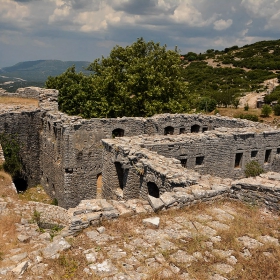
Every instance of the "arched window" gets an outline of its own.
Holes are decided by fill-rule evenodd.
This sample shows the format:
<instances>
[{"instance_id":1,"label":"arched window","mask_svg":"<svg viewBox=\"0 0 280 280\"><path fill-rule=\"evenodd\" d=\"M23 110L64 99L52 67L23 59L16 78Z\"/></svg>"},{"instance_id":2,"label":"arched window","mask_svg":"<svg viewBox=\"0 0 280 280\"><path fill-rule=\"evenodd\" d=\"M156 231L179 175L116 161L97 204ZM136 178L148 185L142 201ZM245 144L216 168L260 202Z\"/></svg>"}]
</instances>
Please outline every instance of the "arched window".
<instances>
[{"instance_id":1,"label":"arched window","mask_svg":"<svg viewBox=\"0 0 280 280\"><path fill-rule=\"evenodd\" d=\"M113 138L118 137L123 137L124 135L124 130L119 128L115 129L112 131L112 136Z\"/></svg>"},{"instance_id":2,"label":"arched window","mask_svg":"<svg viewBox=\"0 0 280 280\"><path fill-rule=\"evenodd\" d=\"M174 128L170 126L166 126L168 127L165 127L164 131L164 135L173 135L174 133Z\"/></svg>"},{"instance_id":3,"label":"arched window","mask_svg":"<svg viewBox=\"0 0 280 280\"><path fill-rule=\"evenodd\" d=\"M152 182L148 182L147 185L148 189L148 193L151 197L152 196L156 198L159 198L159 189L156 184Z\"/></svg>"},{"instance_id":4,"label":"arched window","mask_svg":"<svg viewBox=\"0 0 280 280\"><path fill-rule=\"evenodd\" d=\"M191 133L199 133L200 127L199 125L193 125L191 128Z\"/></svg>"}]
</instances>

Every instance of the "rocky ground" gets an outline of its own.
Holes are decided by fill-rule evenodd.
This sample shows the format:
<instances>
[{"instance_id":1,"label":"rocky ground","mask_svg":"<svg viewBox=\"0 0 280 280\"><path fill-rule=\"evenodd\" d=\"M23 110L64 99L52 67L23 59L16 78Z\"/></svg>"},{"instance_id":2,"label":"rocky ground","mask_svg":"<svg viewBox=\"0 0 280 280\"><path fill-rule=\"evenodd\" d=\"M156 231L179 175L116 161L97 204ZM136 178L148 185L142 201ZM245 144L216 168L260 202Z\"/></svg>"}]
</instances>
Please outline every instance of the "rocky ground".
<instances>
[{"instance_id":1,"label":"rocky ground","mask_svg":"<svg viewBox=\"0 0 280 280\"><path fill-rule=\"evenodd\" d=\"M65 232L56 227L45 229L39 228L40 214L34 208L34 202L28 202L21 200L11 187L10 177L1 171L0 176L1 187L0 201L0 279L134 279L213 279L217 280L228 279L279 279L280 271L279 263L280 257L280 220L278 215L266 209L230 200L225 200L208 203L200 203L187 208L133 216L124 215L118 219L105 221L101 219L99 223L86 229L74 236L63 237ZM34 190L41 195L42 189L38 187Z\"/></svg>"}]
</instances>

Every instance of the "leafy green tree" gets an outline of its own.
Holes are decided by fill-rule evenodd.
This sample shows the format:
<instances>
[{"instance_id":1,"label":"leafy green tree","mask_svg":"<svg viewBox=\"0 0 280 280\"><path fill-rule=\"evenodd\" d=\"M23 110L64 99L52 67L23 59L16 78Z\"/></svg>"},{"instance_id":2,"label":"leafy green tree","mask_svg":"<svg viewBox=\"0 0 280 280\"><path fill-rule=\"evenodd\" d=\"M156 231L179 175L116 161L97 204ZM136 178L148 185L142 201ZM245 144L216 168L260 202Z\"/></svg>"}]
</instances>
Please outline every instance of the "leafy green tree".
<instances>
[{"instance_id":1,"label":"leafy green tree","mask_svg":"<svg viewBox=\"0 0 280 280\"><path fill-rule=\"evenodd\" d=\"M211 112L216 108L217 104L216 100L212 98L208 97L204 97L200 99L198 103L198 108L199 110L207 112Z\"/></svg>"},{"instance_id":2,"label":"leafy green tree","mask_svg":"<svg viewBox=\"0 0 280 280\"><path fill-rule=\"evenodd\" d=\"M263 106L261 112L262 116L265 117L270 117L268 116L272 113L272 109L271 106L270 106L266 104L264 105Z\"/></svg>"},{"instance_id":3,"label":"leafy green tree","mask_svg":"<svg viewBox=\"0 0 280 280\"><path fill-rule=\"evenodd\" d=\"M119 46L114 47L107 59L103 57L92 62L87 69L93 72L89 77L81 73L75 73L75 67L69 69L63 74L57 77L49 77L46 83L46 88L55 88L60 91L59 100L59 105L61 110L69 114L77 114L87 118L96 117L144 116L150 116L160 113L177 113L189 111L189 102L188 85L183 79L180 55L177 51L166 50L166 46L162 46L158 43L151 42L145 42L142 37L130 46L124 48Z\"/></svg>"}]
</instances>

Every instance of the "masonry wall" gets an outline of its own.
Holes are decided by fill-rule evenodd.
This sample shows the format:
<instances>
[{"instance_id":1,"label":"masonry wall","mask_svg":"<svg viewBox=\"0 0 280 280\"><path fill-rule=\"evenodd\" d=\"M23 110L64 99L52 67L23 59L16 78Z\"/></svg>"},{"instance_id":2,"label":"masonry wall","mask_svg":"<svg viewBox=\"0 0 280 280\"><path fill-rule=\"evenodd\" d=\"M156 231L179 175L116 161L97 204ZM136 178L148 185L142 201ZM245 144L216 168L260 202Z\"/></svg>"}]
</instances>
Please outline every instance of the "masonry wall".
<instances>
[{"instance_id":1,"label":"masonry wall","mask_svg":"<svg viewBox=\"0 0 280 280\"><path fill-rule=\"evenodd\" d=\"M235 128L240 127L263 127L263 125L247 121L213 116L178 114L173 115L169 114L159 115L149 118L136 118L94 119L86 120L76 116L69 116L58 111L57 97L59 93L55 90L35 89L25 89L19 95L29 97L33 96L39 99L39 109L34 109L27 112L21 111L4 113L0 115L0 130L9 133L17 133L23 144L22 153L22 158L24 165L24 173L30 186L41 183L50 196L57 198L60 206L67 208L75 206L83 199L96 198L97 179L100 174L111 171L103 168L102 164L103 148L100 139L108 139L119 136L154 135L154 139L161 136L170 134L186 136L190 133L206 132L221 127ZM217 139L217 147L209 142L206 138L195 143L191 141L182 145L159 145L155 143L151 145L155 151L168 157L177 157L180 161L183 157L187 157L187 167L196 169L200 172L206 173L223 172L213 163L195 167L194 163L196 156L205 156L205 162L213 162L220 159L219 157L210 159L210 155L219 146L224 163L228 165L228 170L233 165L234 150L228 151L231 144L232 139L225 140ZM124 173L124 183L131 186L137 178L138 173L133 171ZM135 188L141 189L140 196L145 197L145 186L146 182L140 180ZM279 162L276 157L265 168L279 169ZM136 197L139 192L134 192L127 188L124 195L131 198ZM260 150L259 157L264 152L265 144L256 147ZM235 169L233 176L240 176L241 172ZM249 145L237 148L245 151ZM274 154L277 145L271 145ZM112 195L104 193L105 198ZM142 146L149 146L143 142ZM223 171L226 175L230 171ZM168 190L168 185L163 184ZM277 141L276 135L273 141ZM160 178L152 180L163 180ZM243 140L239 139L241 144Z\"/></svg>"},{"instance_id":2,"label":"masonry wall","mask_svg":"<svg viewBox=\"0 0 280 280\"><path fill-rule=\"evenodd\" d=\"M23 168L23 177L27 182L28 186L33 186L40 183L40 152L39 145L40 147L39 135L42 130L41 121L42 116L42 112L38 109L33 111L20 111L8 112L0 114L0 133L4 133L13 135L17 138L21 148L20 155L22 160Z\"/></svg>"}]
</instances>

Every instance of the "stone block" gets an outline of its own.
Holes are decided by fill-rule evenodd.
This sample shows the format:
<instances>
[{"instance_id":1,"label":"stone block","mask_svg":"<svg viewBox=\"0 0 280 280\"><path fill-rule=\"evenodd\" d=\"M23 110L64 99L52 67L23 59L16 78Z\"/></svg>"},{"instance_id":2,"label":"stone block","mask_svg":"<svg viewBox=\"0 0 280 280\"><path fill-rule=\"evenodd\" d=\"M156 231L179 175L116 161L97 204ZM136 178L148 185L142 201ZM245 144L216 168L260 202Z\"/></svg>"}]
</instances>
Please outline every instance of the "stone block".
<instances>
[{"instance_id":1,"label":"stone block","mask_svg":"<svg viewBox=\"0 0 280 280\"><path fill-rule=\"evenodd\" d=\"M160 223L160 218L158 217L153 217L151 218L143 219L142 221L144 225L154 228L158 228Z\"/></svg>"},{"instance_id":2,"label":"stone block","mask_svg":"<svg viewBox=\"0 0 280 280\"><path fill-rule=\"evenodd\" d=\"M156 198L152 196L148 195L148 200L150 204L154 211L158 211L162 209L162 207L163 209L165 205L164 203L160 198Z\"/></svg>"},{"instance_id":3,"label":"stone block","mask_svg":"<svg viewBox=\"0 0 280 280\"><path fill-rule=\"evenodd\" d=\"M161 195L160 194L160 199L162 200L165 205L166 208L170 207L172 205L178 201L174 198L174 193L172 192L166 192L164 193Z\"/></svg>"}]
</instances>

